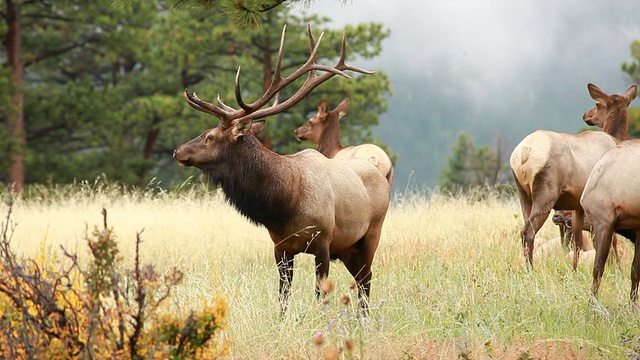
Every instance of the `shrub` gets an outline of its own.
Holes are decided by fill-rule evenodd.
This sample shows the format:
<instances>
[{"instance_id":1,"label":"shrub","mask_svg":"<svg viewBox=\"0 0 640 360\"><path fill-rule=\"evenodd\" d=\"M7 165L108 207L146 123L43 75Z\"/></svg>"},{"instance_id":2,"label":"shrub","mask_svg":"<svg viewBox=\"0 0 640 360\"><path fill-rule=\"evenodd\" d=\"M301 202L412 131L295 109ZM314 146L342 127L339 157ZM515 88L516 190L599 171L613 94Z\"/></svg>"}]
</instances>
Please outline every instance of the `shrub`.
<instances>
[{"instance_id":1,"label":"shrub","mask_svg":"<svg viewBox=\"0 0 640 360\"><path fill-rule=\"evenodd\" d=\"M201 311L193 311L184 319L161 309L174 288L183 281L183 273L174 268L160 275L153 266L140 264L139 257L141 232L137 233L133 269L121 272L121 260L115 234L107 223L107 212L103 209L103 224L85 235L90 255L88 261L80 261L79 257L62 249L62 259L48 258L44 252L34 259L19 259L10 247L15 225L11 219L12 199L9 195L6 201L8 208L6 217L0 225L0 358L23 359L168 359L215 358L227 353L227 344L218 340L220 332L226 328L227 304L221 297Z\"/></svg>"}]
</instances>

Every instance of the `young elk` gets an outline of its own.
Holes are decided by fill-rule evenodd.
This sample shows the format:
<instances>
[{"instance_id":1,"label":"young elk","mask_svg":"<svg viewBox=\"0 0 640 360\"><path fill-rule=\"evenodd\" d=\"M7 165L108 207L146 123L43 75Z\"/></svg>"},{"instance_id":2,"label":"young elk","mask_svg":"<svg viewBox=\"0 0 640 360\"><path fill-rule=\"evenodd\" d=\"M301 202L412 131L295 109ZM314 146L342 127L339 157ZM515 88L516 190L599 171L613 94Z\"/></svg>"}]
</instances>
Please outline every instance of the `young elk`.
<instances>
[{"instance_id":1,"label":"young elk","mask_svg":"<svg viewBox=\"0 0 640 360\"><path fill-rule=\"evenodd\" d=\"M540 130L529 135L518 144L511 155L510 164L517 187L524 220L524 224L520 232L522 238L524 253L532 267L533 265L534 238L548 217L552 208L558 210L573 210L573 224L574 246L573 269L577 267L580 248L582 244L582 232L584 213L580 200L585 184L593 167L603 154L621 141L627 139L627 107L636 96L637 88L635 84L631 85L624 95L614 94L609 96L593 84L588 84L589 93L596 102L596 107L586 112L583 117L585 123L602 126L605 131L586 131L576 135Z\"/></svg>"},{"instance_id":2,"label":"young elk","mask_svg":"<svg viewBox=\"0 0 640 360\"><path fill-rule=\"evenodd\" d=\"M286 156L276 154L262 145L253 134L262 127L263 122L252 122L281 112L296 104L317 86L335 75L348 76L344 69L366 74L371 72L345 64L346 52L345 40L343 36L341 56L336 67L324 66L315 63L322 34L316 44L309 28L308 30L312 50L309 58L303 66L284 79L280 76L285 30L283 31L272 83L261 98L250 104L244 102L240 94L239 71L236 77L236 99L241 109L236 110L218 100L219 106L199 99L196 95L185 92L187 103L195 109L218 117L220 121L217 127L204 131L201 135L174 150L174 158L183 166L195 166L221 187L228 201L242 214L255 223L265 225L274 244L275 259L280 277L281 312L285 311L293 273L294 256L300 252L315 255L317 281L316 294L320 296L319 281L328 276L330 259L340 259L355 279L359 289L360 304L365 313L372 275L371 267L381 234L382 225L389 205L390 189L385 179L370 162L360 159L329 159L312 149ZM285 101L263 108L279 91L307 73L306 81L294 95ZM317 76L317 70L326 72Z\"/></svg>"},{"instance_id":3,"label":"young elk","mask_svg":"<svg viewBox=\"0 0 640 360\"><path fill-rule=\"evenodd\" d=\"M568 210L555 210L554 214L552 217L552 222L558 226L559 228L561 243L562 246L565 251L568 251L569 247L573 242L572 235L572 227L571 223L572 211ZM585 225L583 223L583 228Z\"/></svg>"},{"instance_id":4,"label":"young elk","mask_svg":"<svg viewBox=\"0 0 640 360\"><path fill-rule=\"evenodd\" d=\"M309 121L295 130L294 135L299 140L305 140L313 142L317 144L317 151L329 158L361 158L372 162L385 177L391 187L393 180L393 166L391 160L388 156L385 151L378 146L373 144L363 144L344 148L341 143L340 126L339 120L347 113L349 105L349 99L345 98L335 109L329 111L327 103L323 98L318 105L318 113L309 119Z\"/></svg>"},{"instance_id":5,"label":"young elk","mask_svg":"<svg viewBox=\"0 0 640 360\"><path fill-rule=\"evenodd\" d=\"M631 240L635 248L631 272L631 285L630 300L634 305L638 296L638 286L640 279L640 253L636 242L640 235L640 162L640 140L630 140L621 143L614 148L606 152L597 163L587 181L581 199L581 204L593 226L593 231L595 235L596 251L593 273L592 295L596 297L600 285L614 232L619 234Z\"/></svg>"},{"instance_id":6,"label":"young elk","mask_svg":"<svg viewBox=\"0 0 640 360\"><path fill-rule=\"evenodd\" d=\"M554 224L558 225L560 232L561 244L566 251L573 242L572 229L573 229L572 220L572 211L568 210L556 210L551 218ZM612 238L612 247L614 251L615 261L620 269L620 255L626 253L626 246L624 242L619 242L618 238L615 234ZM589 232L591 238L593 238L593 227L586 216L583 221L583 225L582 230ZM583 251L588 251L595 250L596 243L593 247L584 240L581 249Z\"/></svg>"}]
</instances>

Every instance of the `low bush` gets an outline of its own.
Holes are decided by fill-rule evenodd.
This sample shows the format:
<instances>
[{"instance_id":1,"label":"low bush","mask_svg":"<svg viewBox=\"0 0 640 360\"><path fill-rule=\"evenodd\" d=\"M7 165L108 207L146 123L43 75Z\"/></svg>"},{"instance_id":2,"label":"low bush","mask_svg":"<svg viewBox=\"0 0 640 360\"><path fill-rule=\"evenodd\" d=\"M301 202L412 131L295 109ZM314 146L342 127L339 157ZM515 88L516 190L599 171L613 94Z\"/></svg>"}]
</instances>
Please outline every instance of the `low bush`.
<instances>
[{"instance_id":1,"label":"low bush","mask_svg":"<svg viewBox=\"0 0 640 360\"><path fill-rule=\"evenodd\" d=\"M174 267L163 274L158 273L153 265L139 263L141 232L136 233L133 269L123 270L114 230L108 227L106 210L102 210L103 224L85 235L89 256L85 259L62 248L60 256L52 256L43 249L35 259L19 259L11 247L11 239L17 226L11 219L13 200L10 194L5 194L8 211L0 226L0 359L167 359L216 358L228 353L228 346L218 336L227 326L227 303L219 297L210 305L181 317L174 312L166 311L166 304L173 288L183 281L183 273Z\"/></svg>"}]
</instances>

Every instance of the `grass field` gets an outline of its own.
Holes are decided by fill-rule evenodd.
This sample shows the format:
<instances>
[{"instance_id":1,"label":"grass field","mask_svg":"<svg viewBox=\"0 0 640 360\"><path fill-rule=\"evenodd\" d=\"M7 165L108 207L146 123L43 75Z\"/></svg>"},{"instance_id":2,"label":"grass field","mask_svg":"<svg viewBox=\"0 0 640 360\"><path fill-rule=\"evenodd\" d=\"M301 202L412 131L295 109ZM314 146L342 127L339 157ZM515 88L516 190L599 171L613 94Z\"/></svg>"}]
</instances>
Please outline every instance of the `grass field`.
<instances>
[{"instance_id":1,"label":"grass field","mask_svg":"<svg viewBox=\"0 0 640 360\"><path fill-rule=\"evenodd\" d=\"M232 359L313 358L331 357L342 349L338 357L364 359L613 359L640 357L640 315L628 303L630 255L624 256L621 273L615 266L607 266L598 301L590 296L592 263L583 263L574 273L560 248L535 256L535 271L529 271L523 260L518 232L522 219L517 199L489 198L478 202L464 196L456 197L410 195L396 196L389 211L374 265L369 319L359 318L355 301L343 305L344 295L355 299L355 291L348 288L353 280L340 262L332 263L329 276L336 284L325 305L314 298L315 279L312 256L302 254L297 256L289 311L283 319L279 318L277 278L271 241L265 229L252 225L227 204L219 194L202 191L122 193L106 186L86 184L68 189L44 189L14 204L12 217L17 225L12 241L13 248L22 255L34 257L43 245L51 256L61 257L60 245L81 256L87 252L84 236L86 230L102 223L101 208L107 208L109 225L115 229L126 268L131 265L136 233L142 230L142 262L155 264L161 270L175 265L185 273L185 281L172 296L171 311L188 311L221 294L228 302L230 309L229 328L222 333L230 345ZM540 239L557 237L557 228L549 221L539 234ZM6 214L7 205L1 204L0 212Z\"/></svg>"}]
</instances>

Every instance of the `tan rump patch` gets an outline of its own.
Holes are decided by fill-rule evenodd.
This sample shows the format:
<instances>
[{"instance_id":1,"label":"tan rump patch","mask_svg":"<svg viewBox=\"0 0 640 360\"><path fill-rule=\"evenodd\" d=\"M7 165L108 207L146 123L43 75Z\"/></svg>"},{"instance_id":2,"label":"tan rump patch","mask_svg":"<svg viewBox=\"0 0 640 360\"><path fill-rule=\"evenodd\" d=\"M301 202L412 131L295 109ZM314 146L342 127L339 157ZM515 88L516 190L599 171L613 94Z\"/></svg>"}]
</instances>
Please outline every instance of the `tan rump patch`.
<instances>
[{"instance_id":1,"label":"tan rump patch","mask_svg":"<svg viewBox=\"0 0 640 360\"><path fill-rule=\"evenodd\" d=\"M522 185L531 185L534 177L545 165L549 159L551 146L551 140L548 134L543 131L536 131L526 137L517 145L512 154L510 160L510 164L512 169L516 175L518 182Z\"/></svg>"}]
</instances>

